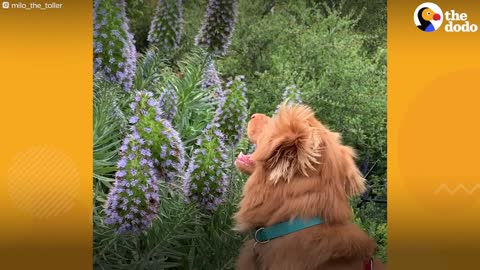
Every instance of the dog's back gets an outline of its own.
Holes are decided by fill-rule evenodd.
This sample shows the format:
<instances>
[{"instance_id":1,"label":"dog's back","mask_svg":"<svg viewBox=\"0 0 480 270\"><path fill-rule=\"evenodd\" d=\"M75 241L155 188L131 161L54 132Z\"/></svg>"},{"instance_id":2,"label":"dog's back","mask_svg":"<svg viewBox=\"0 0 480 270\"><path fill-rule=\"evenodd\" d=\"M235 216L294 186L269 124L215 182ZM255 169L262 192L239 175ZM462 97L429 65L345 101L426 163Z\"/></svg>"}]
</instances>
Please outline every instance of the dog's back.
<instances>
[{"instance_id":1,"label":"dog's back","mask_svg":"<svg viewBox=\"0 0 480 270\"><path fill-rule=\"evenodd\" d=\"M319 269L326 270L349 269L364 270L365 265L373 255L376 247L375 242L363 231L353 224L345 224L341 225L320 225L308 228L270 241L266 243L256 243L253 241L246 243L244 249L248 249L248 244L252 250L242 252L252 253L255 259L255 269L270 270L276 269L295 270L315 270ZM237 269L249 269L240 267Z\"/></svg>"}]
</instances>

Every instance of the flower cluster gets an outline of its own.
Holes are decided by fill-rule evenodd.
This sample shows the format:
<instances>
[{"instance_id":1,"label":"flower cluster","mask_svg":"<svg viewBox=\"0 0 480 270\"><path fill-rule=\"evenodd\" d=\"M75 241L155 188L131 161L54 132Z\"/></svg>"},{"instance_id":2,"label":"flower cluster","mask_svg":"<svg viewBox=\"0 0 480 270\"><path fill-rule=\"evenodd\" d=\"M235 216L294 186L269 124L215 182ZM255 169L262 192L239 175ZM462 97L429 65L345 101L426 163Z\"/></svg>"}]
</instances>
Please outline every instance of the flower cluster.
<instances>
[{"instance_id":1,"label":"flower cluster","mask_svg":"<svg viewBox=\"0 0 480 270\"><path fill-rule=\"evenodd\" d=\"M220 79L213 60L212 58L208 63L205 70L203 75L201 87L202 89L206 89L213 88L213 93L215 97L223 96L224 95L221 84L221 80Z\"/></svg>"},{"instance_id":2,"label":"flower cluster","mask_svg":"<svg viewBox=\"0 0 480 270\"><path fill-rule=\"evenodd\" d=\"M156 9L154 17L151 23L148 38L149 43L157 46L162 51L169 53L179 46L181 38L183 26L183 15L182 0L159 0Z\"/></svg>"},{"instance_id":3,"label":"flower cluster","mask_svg":"<svg viewBox=\"0 0 480 270\"><path fill-rule=\"evenodd\" d=\"M130 105L134 115L129 118L130 132L120 148L121 157L118 163L115 183L110 192L106 207L107 218L105 223L115 225L120 233L141 231L147 228L157 214L159 201L157 180L171 181L183 173L185 162L185 152L178 133L173 128L168 120L162 118L163 114L158 100L154 99L151 92L137 92L134 101Z\"/></svg>"},{"instance_id":4,"label":"flower cluster","mask_svg":"<svg viewBox=\"0 0 480 270\"><path fill-rule=\"evenodd\" d=\"M230 43L234 32L234 27L237 17L237 13L238 9L237 0L209 0L203 22L199 33L195 39L195 44L206 47L211 52L215 54L221 55L225 54Z\"/></svg>"},{"instance_id":5,"label":"flower cluster","mask_svg":"<svg viewBox=\"0 0 480 270\"><path fill-rule=\"evenodd\" d=\"M134 112L134 116L130 119L130 123L135 125L137 131L145 139L153 142L151 149L155 164L161 179L168 182L173 180L178 176L182 174L185 162L185 153L183 144L177 131L172 126L170 121L165 118L165 114L162 109L163 103L158 100L153 98L153 94L149 92L139 92L131 106Z\"/></svg>"},{"instance_id":6,"label":"flower cluster","mask_svg":"<svg viewBox=\"0 0 480 270\"><path fill-rule=\"evenodd\" d=\"M120 150L121 157L117 165L118 169L115 176L115 182L108 196L105 209L106 215L105 223L116 227L118 233L139 233L147 228L158 214L159 202L159 193L157 181L158 177L154 164L154 160L149 148L153 142L142 139L137 132L131 132L124 140Z\"/></svg>"},{"instance_id":7,"label":"flower cluster","mask_svg":"<svg viewBox=\"0 0 480 270\"><path fill-rule=\"evenodd\" d=\"M163 112L162 117L167 120L171 122L172 122L177 112L177 106L178 96L176 91L174 87L169 86L164 88L160 95L159 102L159 107L162 111Z\"/></svg>"},{"instance_id":8,"label":"flower cluster","mask_svg":"<svg viewBox=\"0 0 480 270\"><path fill-rule=\"evenodd\" d=\"M196 142L196 148L193 152L185 174L185 179L183 185L183 191L188 201L195 203L205 210L214 211L223 200L225 196L228 184L228 178L226 174L227 166L227 155L224 143L224 136L219 129L219 125L215 123L207 126L202 135Z\"/></svg>"},{"instance_id":9,"label":"flower cluster","mask_svg":"<svg viewBox=\"0 0 480 270\"><path fill-rule=\"evenodd\" d=\"M227 88L225 91L225 99L224 104L216 113L216 117L218 117L218 122L220 126L220 129L226 137L226 142L229 146L236 145L240 140L245 131L246 122L248 114L246 91L247 91L246 85L243 81L243 76L239 76L234 80L227 83Z\"/></svg>"},{"instance_id":10,"label":"flower cluster","mask_svg":"<svg viewBox=\"0 0 480 270\"><path fill-rule=\"evenodd\" d=\"M291 85L286 87L282 95L282 103L291 104L300 104L302 103L301 96L301 90L294 85ZM277 106L275 113L276 114L277 113L281 105L281 104Z\"/></svg>"},{"instance_id":11,"label":"flower cluster","mask_svg":"<svg viewBox=\"0 0 480 270\"><path fill-rule=\"evenodd\" d=\"M103 74L107 80L120 84L127 92L131 89L136 67L136 49L134 45L133 35L129 32L128 21L125 10L126 6L124 0L94 0L94 72Z\"/></svg>"},{"instance_id":12,"label":"flower cluster","mask_svg":"<svg viewBox=\"0 0 480 270\"><path fill-rule=\"evenodd\" d=\"M183 186L183 190L188 200L197 204L201 207L210 211L215 210L224 199L229 181L226 172L228 165L228 159L226 142L230 145L236 145L240 139L244 131L247 114L247 108L246 87L243 81L243 76L239 76L233 81L227 82L227 91L217 97L217 108L212 123L207 126L196 143L196 148L193 152L185 175Z\"/></svg>"}]
</instances>

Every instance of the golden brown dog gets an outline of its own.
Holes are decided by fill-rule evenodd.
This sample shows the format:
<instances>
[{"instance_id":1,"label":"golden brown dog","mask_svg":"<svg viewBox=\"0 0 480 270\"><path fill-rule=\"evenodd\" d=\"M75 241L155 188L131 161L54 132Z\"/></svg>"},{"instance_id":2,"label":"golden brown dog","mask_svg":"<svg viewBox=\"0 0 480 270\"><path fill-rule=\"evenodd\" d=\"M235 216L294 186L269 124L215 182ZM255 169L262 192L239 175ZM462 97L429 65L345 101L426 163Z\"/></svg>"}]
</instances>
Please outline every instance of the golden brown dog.
<instances>
[{"instance_id":1,"label":"golden brown dog","mask_svg":"<svg viewBox=\"0 0 480 270\"><path fill-rule=\"evenodd\" d=\"M352 211L349 204L349 198L362 193L365 189L364 182L354 162L354 150L341 144L340 135L329 130L315 118L312 110L305 105L281 106L278 114L272 118L259 114L254 114L248 125L248 138L257 145L253 155L239 155L236 162L238 169L250 175L245 185L239 211L235 214L236 230L243 232L251 232L261 227L266 227L297 218L305 219L319 217L323 220L323 224L317 225L273 239L266 243L257 243L253 240L247 241L242 248L236 267L239 270L342 270L387 269L377 260L373 260L373 267L367 266L376 248L375 242L363 231L352 222Z\"/></svg>"}]
</instances>

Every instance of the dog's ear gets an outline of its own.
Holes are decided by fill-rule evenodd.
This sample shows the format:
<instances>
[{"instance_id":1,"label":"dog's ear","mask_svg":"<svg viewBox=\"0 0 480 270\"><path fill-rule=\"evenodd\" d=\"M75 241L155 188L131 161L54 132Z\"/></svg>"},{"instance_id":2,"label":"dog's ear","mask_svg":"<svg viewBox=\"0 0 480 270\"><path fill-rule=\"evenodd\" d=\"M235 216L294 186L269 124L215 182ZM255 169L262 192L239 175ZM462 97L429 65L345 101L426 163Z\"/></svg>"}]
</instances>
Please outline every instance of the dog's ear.
<instances>
[{"instance_id":1,"label":"dog's ear","mask_svg":"<svg viewBox=\"0 0 480 270\"><path fill-rule=\"evenodd\" d=\"M277 183L280 179L289 182L296 174L302 174L308 176L309 171L314 171L320 155L320 140L316 133L316 128L312 126L308 120L314 116L313 110L303 105L292 105L288 106L282 105L277 115L272 118L265 127L265 133L259 140L255 151L252 156L253 160L261 162L265 168L269 173L269 179Z\"/></svg>"},{"instance_id":2,"label":"dog's ear","mask_svg":"<svg viewBox=\"0 0 480 270\"><path fill-rule=\"evenodd\" d=\"M348 197L356 196L362 194L365 190L365 180L362 176L354 160L356 156L354 150L350 147L342 145L339 145L339 163L340 174L345 182L344 183L345 191Z\"/></svg>"},{"instance_id":3,"label":"dog's ear","mask_svg":"<svg viewBox=\"0 0 480 270\"><path fill-rule=\"evenodd\" d=\"M338 133L329 131L328 129L321 133L323 148L321 160L320 175L327 183L331 183L337 186L337 190L343 190L348 198L362 194L365 190L365 181L356 165L355 161L356 155L354 150L350 147L341 144L341 135Z\"/></svg>"}]
</instances>

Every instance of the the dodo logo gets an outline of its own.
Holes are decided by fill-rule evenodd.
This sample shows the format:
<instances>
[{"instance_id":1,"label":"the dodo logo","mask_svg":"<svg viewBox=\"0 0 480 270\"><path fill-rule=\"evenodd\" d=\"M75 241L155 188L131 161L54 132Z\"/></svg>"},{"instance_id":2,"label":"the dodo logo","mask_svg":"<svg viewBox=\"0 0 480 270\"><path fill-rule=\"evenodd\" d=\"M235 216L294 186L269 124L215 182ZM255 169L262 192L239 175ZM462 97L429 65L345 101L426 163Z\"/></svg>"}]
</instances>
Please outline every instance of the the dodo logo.
<instances>
[{"instance_id":1,"label":"the dodo logo","mask_svg":"<svg viewBox=\"0 0 480 270\"><path fill-rule=\"evenodd\" d=\"M433 3L428 2L422 4L417 7L414 13L414 22L417 27L421 30L427 32L431 32L435 31L441 27L443 20L443 13L439 6Z\"/></svg>"},{"instance_id":2,"label":"the dodo logo","mask_svg":"<svg viewBox=\"0 0 480 270\"><path fill-rule=\"evenodd\" d=\"M471 22L469 17L467 13L463 11L461 12L449 8L444 14L439 6L433 3L428 2L422 4L417 7L414 13L414 22L417 27L421 30L425 32L433 32L439 29L442 25L445 16L446 23L444 28L445 32L460 32L464 33L473 32L477 32L478 28L477 24Z\"/></svg>"}]
</instances>

